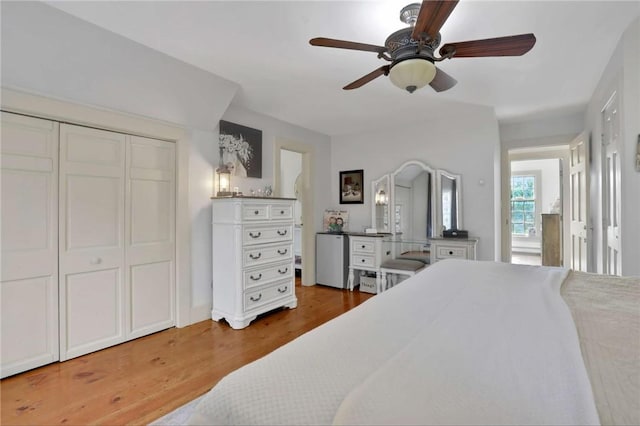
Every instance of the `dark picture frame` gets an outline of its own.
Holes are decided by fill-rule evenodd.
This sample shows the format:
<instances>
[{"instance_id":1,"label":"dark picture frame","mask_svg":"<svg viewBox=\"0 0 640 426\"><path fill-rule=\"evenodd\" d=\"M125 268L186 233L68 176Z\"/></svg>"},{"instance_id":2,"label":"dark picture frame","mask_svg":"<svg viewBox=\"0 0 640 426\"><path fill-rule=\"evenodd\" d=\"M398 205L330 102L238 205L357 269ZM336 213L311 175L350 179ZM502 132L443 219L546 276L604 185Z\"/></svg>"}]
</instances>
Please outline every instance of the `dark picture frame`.
<instances>
[{"instance_id":1,"label":"dark picture frame","mask_svg":"<svg viewBox=\"0 0 640 426\"><path fill-rule=\"evenodd\" d=\"M262 178L262 131L238 124L222 120L219 121L219 141L220 163L226 165L231 171L232 176L254 178Z\"/></svg>"},{"instance_id":2,"label":"dark picture frame","mask_svg":"<svg viewBox=\"0 0 640 426\"><path fill-rule=\"evenodd\" d=\"M341 171L339 174L339 184L340 204L364 204L364 189L363 170L351 170L349 171Z\"/></svg>"}]
</instances>

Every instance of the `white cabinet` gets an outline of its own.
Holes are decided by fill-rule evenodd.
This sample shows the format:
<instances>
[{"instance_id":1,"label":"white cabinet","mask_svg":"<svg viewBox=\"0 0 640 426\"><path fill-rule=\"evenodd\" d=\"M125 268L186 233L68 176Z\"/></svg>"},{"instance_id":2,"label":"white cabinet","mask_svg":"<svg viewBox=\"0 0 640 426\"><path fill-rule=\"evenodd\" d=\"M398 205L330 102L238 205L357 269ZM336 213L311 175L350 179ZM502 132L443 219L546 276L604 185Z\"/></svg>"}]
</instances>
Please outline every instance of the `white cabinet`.
<instances>
[{"instance_id":1,"label":"white cabinet","mask_svg":"<svg viewBox=\"0 0 640 426\"><path fill-rule=\"evenodd\" d=\"M1 273L0 277L1 321L1 378L59 360L58 329L58 124L51 121L2 112L2 116L1 229Z\"/></svg>"},{"instance_id":2,"label":"white cabinet","mask_svg":"<svg viewBox=\"0 0 640 426\"><path fill-rule=\"evenodd\" d=\"M7 113L2 113L2 229L1 322L2 378L10 375L58 360L65 360L173 326L175 322L175 148L173 143Z\"/></svg>"},{"instance_id":3,"label":"white cabinet","mask_svg":"<svg viewBox=\"0 0 640 426\"><path fill-rule=\"evenodd\" d=\"M385 261L392 258L392 252L390 242L384 239L389 235L377 235L367 236L350 234L350 254L348 288L353 291L355 283L355 270L374 272L376 275L376 288L380 289L381 283L381 264Z\"/></svg>"},{"instance_id":4,"label":"white cabinet","mask_svg":"<svg viewBox=\"0 0 640 426\"><path fill-rule=\"evenodd\" d=\"M440 260L451 258L475 260L476 258L476 248L478 240L477 238L460 239L456 238L430 238L430 262L434 263Z\"/></svg>"},{"instance_id":5,"label":"white cabinet","mask_svg":"<svg viewBox=\"0 0 640 426\"><path fill-rule=\"evenodd\" d=\"M212 233L213 299L212 319L218 321L223 318L235 329L240 329L245 327L260 314L281 307L296 308L295 287L294 253L293 249L294 227L293 217L294 199L276 198L226 197L212 199Z\"/></svg>"}]
</instances>

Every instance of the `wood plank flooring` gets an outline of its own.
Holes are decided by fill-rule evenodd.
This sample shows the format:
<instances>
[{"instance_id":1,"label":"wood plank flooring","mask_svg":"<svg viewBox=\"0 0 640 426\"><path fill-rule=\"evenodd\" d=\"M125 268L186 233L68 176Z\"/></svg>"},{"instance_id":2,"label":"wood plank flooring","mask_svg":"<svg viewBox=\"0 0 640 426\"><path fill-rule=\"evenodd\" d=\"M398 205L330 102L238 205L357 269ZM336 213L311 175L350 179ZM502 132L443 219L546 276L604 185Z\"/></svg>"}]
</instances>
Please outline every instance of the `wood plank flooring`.
<instances>
[{"instance_id":1,"label":"wood plank flooring","mask_svg":"<svg viewBox=\"0 0 640 426\"><path fill-rule=\"evenodd\" d=\"M1 425L22 425L147 424L206 392L228 373L267 354L291 340L362 303L374 295L320 286L303 287L297 279L296 288L299 308L278 310L261 316L244 330L233 330L224 322L218 323L208 320L180 329L174 328L61 363L56 363L13 376L0 381Z\"/></svg>"}]
</instances>

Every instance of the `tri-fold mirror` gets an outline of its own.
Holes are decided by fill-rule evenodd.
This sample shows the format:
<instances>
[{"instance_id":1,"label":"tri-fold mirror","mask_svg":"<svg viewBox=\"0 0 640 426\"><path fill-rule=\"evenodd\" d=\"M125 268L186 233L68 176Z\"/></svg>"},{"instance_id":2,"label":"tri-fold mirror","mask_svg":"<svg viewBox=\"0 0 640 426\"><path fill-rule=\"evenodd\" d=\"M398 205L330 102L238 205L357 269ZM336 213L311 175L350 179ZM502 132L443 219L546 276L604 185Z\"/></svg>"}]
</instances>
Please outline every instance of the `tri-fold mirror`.
<instances>
[{"instance_id":1,"label":"tri-fold mirror","mask_svg":"<svg viewBox=\"0 0 640 426\"><path fill-rule=\"evenodd\" d=\"M372 181L371 197L372 203L372 227L381 233L388 233L396 235L402 235L403 239L427 240L427 238L440 237L445 229L462 229L461 182L461 176L441 169L434 169L419 160L410 160L403 164L394 171Z\"/></svg>"}]
</instances>

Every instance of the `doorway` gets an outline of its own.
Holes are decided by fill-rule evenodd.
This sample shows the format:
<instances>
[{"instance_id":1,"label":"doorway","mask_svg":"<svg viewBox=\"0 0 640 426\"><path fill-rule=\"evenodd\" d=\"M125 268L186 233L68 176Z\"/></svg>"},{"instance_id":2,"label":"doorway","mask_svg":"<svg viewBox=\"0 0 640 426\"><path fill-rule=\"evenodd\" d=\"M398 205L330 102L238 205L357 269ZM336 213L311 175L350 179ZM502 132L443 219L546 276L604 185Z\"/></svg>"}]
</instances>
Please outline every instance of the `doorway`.
<instances>
[{"instance_id":1,"label":"doorway","mask_svg":"<svg viewBox=\"0 0 640 426\"><path fill-rule=\"evenodd\" d=\"M568 217L568 201L564 195L568 193L568 177L563 171L568 163L569 145L515 149L509 151L509 171L506 199L508 214L506 223L508 227L506 231L508 240L510 262L515 264L561 266L565 264L568 257L568 247L566 243L569 234Z\"/></svg>"},{"instance_id":2,"label":"doorway","mask_svg":"<svg viewBox=\"0 0 640 426\"><path fill-rule=\"evenodd\" d=\"M314 151L312 146L299 142L287 140L276 140L275 147L274 186L275 192L278 196L296 199L295 205L294 250L296 258L296 274L301 276L302 285L315 285L315 236L314 225L315 221L313 193L313 163Z\"/></svg>"}]
</instances>

